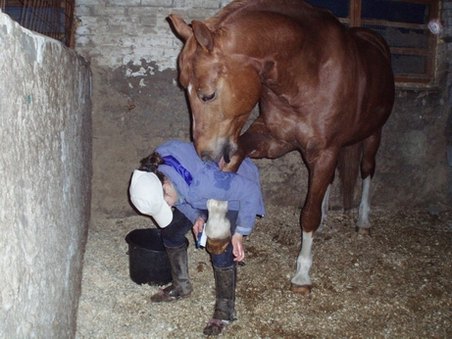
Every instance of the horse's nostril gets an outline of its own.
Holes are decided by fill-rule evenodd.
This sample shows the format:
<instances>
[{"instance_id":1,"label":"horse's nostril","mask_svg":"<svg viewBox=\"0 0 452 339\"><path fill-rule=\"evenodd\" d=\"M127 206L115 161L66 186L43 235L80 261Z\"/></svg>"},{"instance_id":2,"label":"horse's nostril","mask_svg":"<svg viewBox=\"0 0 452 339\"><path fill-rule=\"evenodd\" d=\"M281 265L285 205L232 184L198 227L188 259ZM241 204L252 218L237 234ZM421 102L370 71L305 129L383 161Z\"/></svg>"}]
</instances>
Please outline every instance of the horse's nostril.
<instances>
[{"instance_id":1,"label":"horse's nostril","mask_svg":"<svg viewBox=\"0 0 452 339\"><path fill-rule=\"evenodd\" d=\"M224 146L223 151L223 158L225 162L226 163L230 163L230 154L231 148L229 143L228 143Z\"/></svg>"},{"instance_id":2,"label":"horse's nostril","mask_svg":"<svg viewBox=\"0 0 452 339\"><path fill-rule=\"evenodd\" d=\"M230 163L230 158L229 153L224 153L223 157L225 162L226 163Z\"/></svg>"}]
</instances>

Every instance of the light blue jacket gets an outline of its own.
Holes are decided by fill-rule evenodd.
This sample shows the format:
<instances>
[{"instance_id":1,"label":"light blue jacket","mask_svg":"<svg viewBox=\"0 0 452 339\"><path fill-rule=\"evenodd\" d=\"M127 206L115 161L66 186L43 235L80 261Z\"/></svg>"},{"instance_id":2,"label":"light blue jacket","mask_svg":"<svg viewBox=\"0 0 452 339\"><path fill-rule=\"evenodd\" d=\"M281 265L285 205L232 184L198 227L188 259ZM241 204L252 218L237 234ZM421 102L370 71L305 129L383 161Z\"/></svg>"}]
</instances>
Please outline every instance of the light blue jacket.
<instances>
[{"instance_id":1,"label":"light blue jacket","mask_svg":"<svg viewBox=\"0 0 452 339\"><path fill-rule=\"evenodd\" d=\"M236 173L222 172L214 162L205 162L200 159L192 143L173 140L159 146L156 150L163 158L166 163L159 166L158 170L170 179L179 194L179 202L174 206L193 222L202 214L201 210L207 210L207 200L212 199L228 201L229 210L234 210L238 211L237 225L236 232L243 235L249 235L255 226L256 215L261 216L265 213L257 166L248 157L244 160Z\"/></svg>"}]
</instances>

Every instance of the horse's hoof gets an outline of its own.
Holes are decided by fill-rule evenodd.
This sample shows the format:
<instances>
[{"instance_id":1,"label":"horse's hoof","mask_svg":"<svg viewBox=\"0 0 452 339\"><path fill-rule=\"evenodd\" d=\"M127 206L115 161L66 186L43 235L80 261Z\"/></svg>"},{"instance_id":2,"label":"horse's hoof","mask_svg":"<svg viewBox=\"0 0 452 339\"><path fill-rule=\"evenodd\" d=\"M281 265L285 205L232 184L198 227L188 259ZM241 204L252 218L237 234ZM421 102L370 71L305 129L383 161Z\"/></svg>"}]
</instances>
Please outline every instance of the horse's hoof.
<instances>
[{"instance_id":1,"label":"horse's hoof","mask_svg":"<svg viewBox=\"0 0 452 339\"><path fill-rule=\"evenodd\" d=\"M204 334L208 336L216 336L220 334L224 329L227 324L225 321L217 319L211 319L206 326L203 331L203 335Z\"/></svg>"},{"instance_id":2,"label":"horse's hoof","mask_svg":"<svg viewBox=\"0 0 452 339\"><path fill-rule=\"evenodd\" d=\"M305 296L311 295L310 294L312 286L310 285L301 285L291 284L291 291L298 294Z\"/></svg>"},{"instance_id":3,"label":"horse's hoof","mask_svg":"<svg viewBox=\"0 0 452 339\"><path fill-rule=\"evenodd\" d=\"M230 243L231 237L229 237L225 239L215 239L207 238L207 241L206 248L209 253L212 254L218 255L224 253L229 243Z\"/></svg>"},{"instance_id":4,"label":"horse's hoof","mask_svg":"<svg viewBox=\"0 0 452 339\"><path fill-rule=\"evenodd\" d=\"M357 231L359 235L368 236L370 236L370 228L357 227Z\"/></svg>"}]
</instances>

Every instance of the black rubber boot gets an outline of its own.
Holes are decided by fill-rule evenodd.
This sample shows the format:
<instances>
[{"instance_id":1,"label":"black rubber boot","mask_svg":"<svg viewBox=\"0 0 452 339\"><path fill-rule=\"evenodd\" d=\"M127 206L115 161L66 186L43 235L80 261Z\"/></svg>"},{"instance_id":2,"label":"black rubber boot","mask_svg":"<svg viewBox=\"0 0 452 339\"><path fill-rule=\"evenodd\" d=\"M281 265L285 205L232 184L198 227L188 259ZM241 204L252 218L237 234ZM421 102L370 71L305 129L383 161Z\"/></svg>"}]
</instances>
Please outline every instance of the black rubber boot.
<instances>
[{"instance_id":1,"label":"black rubber boot","mask_svg":"<svg viewBox=\"0 0 452 339\"><path fill-rule=\"evenodd\" d=\"M188 264L187 245L185 244L178 248L166 248L171 268L172 284L165 288L160 290L160 291L151 297L151 301L156 302L167 302L176 300L190 295L192 291L192 287L189 276L188 269Z\"/></svg>"},{"instance_id":2,"label":"black rubber boot","mask_svg":"<svg viewBox=\"0 0 452 339\"><path fill-rule=\"evenodd\" d=\"M214 271L216 291L216 297L215 310L213 316L204 329L203 333L206 335L219 335L227 324L232 321L236 320L235 307L236 272L236 265L225 268L220 268L214 267Z\"/></svg>"}]
</instances>

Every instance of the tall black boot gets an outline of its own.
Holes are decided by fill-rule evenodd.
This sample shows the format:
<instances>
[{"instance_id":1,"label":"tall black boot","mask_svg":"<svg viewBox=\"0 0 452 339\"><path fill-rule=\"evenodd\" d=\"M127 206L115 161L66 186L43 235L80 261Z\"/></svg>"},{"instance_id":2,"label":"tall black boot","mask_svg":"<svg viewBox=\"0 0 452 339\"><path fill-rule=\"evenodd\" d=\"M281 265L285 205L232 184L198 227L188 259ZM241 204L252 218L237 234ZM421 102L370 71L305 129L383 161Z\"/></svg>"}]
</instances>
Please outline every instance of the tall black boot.
<instances>
[{"instance_id":1,"label":"tall black boot","mask_svg":"<svg viewBox=\"0 0 452 339\"><path fill-rule=\"evenodd\" d=\"M172 284L165 288L160 290L160 291L151 297L151 301L156 302L167 302L176 300L190 295L192 291L192 287L189 276L188 269L188 263L187 246L185 243L183 246L176 248L166 248L171 268Z\"/></svg>"},{"instance_id":2,"label":"tall black boot","mask_svg":"<svg viewBox=\"0 0 452 339\"><path fill-rule=\"evenodd\" d=\"M203 333L206 335L217 335L221 333L225 325L236 319L235 308L236 271L236 265L225 268L214 267L214 271L216 291L216 297L215 310L213 316L204 329Z\"/></svg>"}]
</instances>

